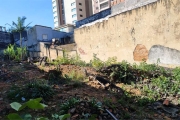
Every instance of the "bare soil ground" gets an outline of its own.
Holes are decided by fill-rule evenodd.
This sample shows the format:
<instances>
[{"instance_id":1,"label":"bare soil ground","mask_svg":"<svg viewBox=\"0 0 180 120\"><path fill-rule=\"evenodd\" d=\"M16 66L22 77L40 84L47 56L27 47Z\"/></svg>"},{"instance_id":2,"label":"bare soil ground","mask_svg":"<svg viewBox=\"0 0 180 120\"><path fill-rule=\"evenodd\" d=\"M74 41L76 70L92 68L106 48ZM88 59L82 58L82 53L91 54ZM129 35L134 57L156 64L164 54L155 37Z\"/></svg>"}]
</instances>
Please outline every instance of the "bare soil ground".
<instances>
[{"instance_id":1,"label":"bare soil ground","mask_svg":"<svg viewBox=\"0 0 180 120\"><path fill-rule=\"evenodd\" d=\"M73 71L78 72L86 76L86 80L80 81L83 83L77 87L70 83L58 84L51 85L56 92L56 94L48 101L43 102L49 106L45 110L39 111L29 111L31 114L50 117L54 113L58 113L60 110L60 105L65 101L70 98L77 97L82 99L83 103L80 104L79 107L80 108L76 107L74 112L72 107L69 111L72 115L71 119L78 120L80 115L84 112L90 111L90 107L85 101L94 98L102 103L107 103L107 100L111 101L111 107L106 104L103 104L103 109L107 109L115 115L119 119L133 119L131 120L138 119L164 119L168 120L173 119L180 119L178 118L172 118L171 116L164 114L158 112L150 109L146 106L137 106L139 105L126 106L126 103L120 103L119 101L123 96L124 93L120 91L116 93L109 90L102 89L102 86L96 81L90 80L86 74L84 70L85 68L88 73L95 75L100 74L94 69L90 67L81 67L73 65L60 65L60 69L63 75L67 74L72 74ZM5 119L5 116L14 111L10 107L11 101L7 99L7 92L12 85L16 84L20 86L28 82L33 80L44 79L48 79L48 72L57 68L53 66L39 67L35 65L31 65L26 62L17 63L12 61L0 61L0 119ZM104 111L99 111L97 119L100 120L109 120L113 118ZM126 88L127 91L140 96L141 92L136 89L132 89L129 87ZM123 84L117 84L117 86L121 88ZM133 99L132 102L133 105Z\"/></svg>"}]
</instances>

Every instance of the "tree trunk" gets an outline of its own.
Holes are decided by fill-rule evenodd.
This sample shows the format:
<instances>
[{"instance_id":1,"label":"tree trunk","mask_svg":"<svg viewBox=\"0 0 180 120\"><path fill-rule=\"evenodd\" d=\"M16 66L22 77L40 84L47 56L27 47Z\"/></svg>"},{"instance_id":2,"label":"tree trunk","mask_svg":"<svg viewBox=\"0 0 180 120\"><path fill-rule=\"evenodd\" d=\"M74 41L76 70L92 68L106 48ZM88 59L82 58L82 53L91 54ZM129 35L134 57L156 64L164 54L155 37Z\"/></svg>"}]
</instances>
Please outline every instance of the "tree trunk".
<instances>
[{"instance_id":1,"label":"tree trunk","mask_svg":"<svg viewBox=\"0 0 180 120\"><path fill-rule=\"evenodd\" d=\"M23 51L22 50L22 36L20 31L20 42L21 54L21 61L22 59L23 52L22 54Z\"/></svg>"},{"instance_id":2,"label":"tree trunk","mask_svg":"<svg viewBox=\"0 0 180 120\"><path fill-rule=\"evenodd\" d=\"M22 43L21 32L20 33L20 46L22 49Z\"/></svg>"}]
</instances>

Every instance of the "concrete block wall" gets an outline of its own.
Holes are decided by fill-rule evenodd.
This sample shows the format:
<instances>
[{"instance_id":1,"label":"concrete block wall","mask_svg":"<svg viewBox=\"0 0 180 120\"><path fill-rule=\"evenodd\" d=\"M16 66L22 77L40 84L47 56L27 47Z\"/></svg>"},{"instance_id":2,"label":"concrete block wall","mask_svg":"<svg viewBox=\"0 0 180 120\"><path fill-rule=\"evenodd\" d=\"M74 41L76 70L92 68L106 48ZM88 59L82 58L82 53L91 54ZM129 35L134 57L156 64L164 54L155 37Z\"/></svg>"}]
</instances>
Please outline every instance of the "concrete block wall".
<instances>
[{"instance_id":1,"label":"concrete block wall","mask_svg":"<svg viewBox=\"0 0 180 120\"><path fill-rule=\"evenodd\" d=\"M113 15L120 14L120 13L128 11L136 8L141 7L154 2L157 2L157 0L123 0L118 3L114 4L113 5L111 8L111 14Z\"/></svg>"},{"instance_id":2,"label":"concrete block wall","mask_svg":"<svg viewBox=\"0 0 180 120\"><path fill-rule=\"evenodd\" d=\"M106 60L110 57L116 56L119 61L126 60L131 63L142 61L144 58L148 61L153 63L159 59L160 57L162 64L179 64L179 57L173 57L169 55L172 54L175 56L179 56L180 46L180 0L157 0L157 1L138 8L134 9L112 16L107 20L101 21L103 22L98 22L92 25L85 26L81 28L75 29L74 35L75 41L77 45L77 51L80 55L81 59L89 62L93 58L93 54L97 54L97 56L102 60ZM159 46L154 50L161 50L163 54L154 54L153 46ZM140 0L144 2L149 3L145 0ZM167 62L164 60L168 58ZM153 53L155 56L152 57ZM155 60L151 58L156 58Z\"/></svg>"}]
</instances>

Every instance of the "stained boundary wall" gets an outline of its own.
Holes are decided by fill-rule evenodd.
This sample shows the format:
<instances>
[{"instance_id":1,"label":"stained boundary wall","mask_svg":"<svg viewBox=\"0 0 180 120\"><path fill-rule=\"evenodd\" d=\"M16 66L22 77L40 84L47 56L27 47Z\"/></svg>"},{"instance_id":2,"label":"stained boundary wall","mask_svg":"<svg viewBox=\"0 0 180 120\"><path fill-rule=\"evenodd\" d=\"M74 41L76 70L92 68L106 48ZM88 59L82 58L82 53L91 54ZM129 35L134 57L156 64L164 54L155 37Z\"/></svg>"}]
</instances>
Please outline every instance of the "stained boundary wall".
<instances>
[{"instance_id":1,"label":"stained boundary wall","mask_svg":"<svg viewBox=\"0 0 180 120\"><path fill-rule=\"evenodd\" d=\"M74 35L75 41L77 45L77 51L81 58L87 62L93 58L93 54L97 54L97 58L98 57L103 60L107 60L109 56L110 57L116 56L118 61L126 60L131 63L136 62L142 61L144 59L151 63L156 63L159 59L161 64L171 64L176 65L174 64L180 65L180 4L180 0L158 0L140 7L117 14L115 14L105 19L100 22L94 22L94 24L87 24L82 27L75 30Z\"/></svg>"}]
</instances>

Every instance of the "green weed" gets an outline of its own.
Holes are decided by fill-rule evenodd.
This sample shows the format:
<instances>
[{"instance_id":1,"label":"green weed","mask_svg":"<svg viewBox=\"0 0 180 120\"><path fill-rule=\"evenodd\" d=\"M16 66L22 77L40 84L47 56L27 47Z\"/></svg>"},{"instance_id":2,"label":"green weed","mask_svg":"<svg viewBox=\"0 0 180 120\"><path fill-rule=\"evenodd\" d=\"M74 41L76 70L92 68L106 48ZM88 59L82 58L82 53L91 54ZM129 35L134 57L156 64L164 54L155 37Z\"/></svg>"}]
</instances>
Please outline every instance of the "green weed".
<instances>
[{"instance_id":1,"label":"green weed","mask_svg":"<svg viewBox=\"0 0 180 120\"><path fill-rule=\"evenodd\" d=\"M13 85L10 89L7 94L8 99L15 101L24 102L22 101L27 101L28 99L41 97L42 98L44 99L42 100L47 100L49 99L55 94L53 89L45 82L41 81L34 81L29 83L28 83L23 86L21 86Z\"/></svg>"},{"instance_id":2,"label":"green weed","mask_svg":"<svg viewBox=\"0 0 180 120\"><path fill-rule=\"evenodd\" d=\"M67 113L70 108L75 107L75 105L76 105L81 101L79 99L75 98L71 98L65 102L64 103L60 105L60 110L61 108L60 114L64 114Z\"/></svg>"},{"instance_id":3,"label":"green weed","mask_svg":"<svg viewBox=\"0 0 180 120\"><path fill-rule=\"evenodd\" d=\"M16 47L18 46L12 45L11 44L7 47L8 48L4 50L4 55L8 56L9 58L9 60L11 60L19 61L23 58L21 57L25 57L27 53L26 48L27 47L21 47L23 48L19 47Z\"/></svg>"}]
</instances>

